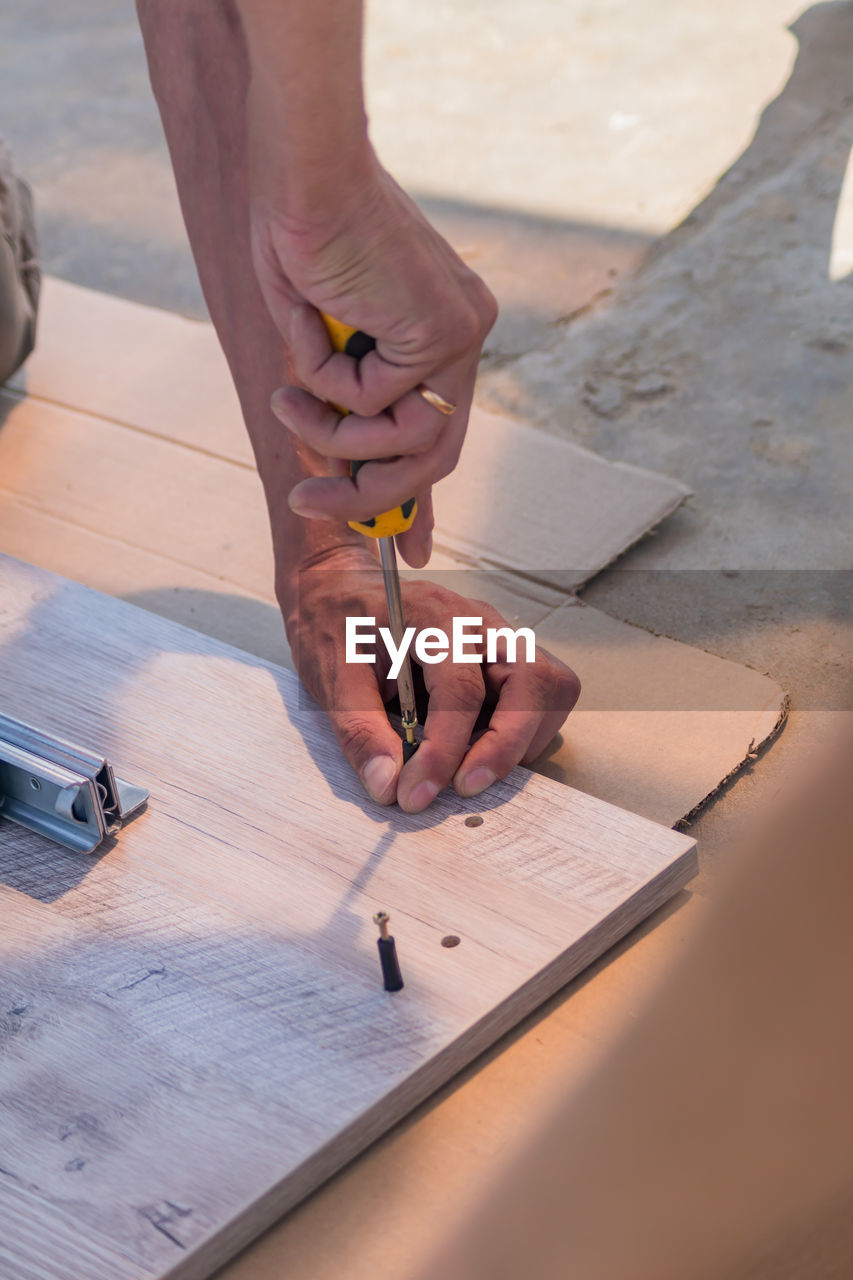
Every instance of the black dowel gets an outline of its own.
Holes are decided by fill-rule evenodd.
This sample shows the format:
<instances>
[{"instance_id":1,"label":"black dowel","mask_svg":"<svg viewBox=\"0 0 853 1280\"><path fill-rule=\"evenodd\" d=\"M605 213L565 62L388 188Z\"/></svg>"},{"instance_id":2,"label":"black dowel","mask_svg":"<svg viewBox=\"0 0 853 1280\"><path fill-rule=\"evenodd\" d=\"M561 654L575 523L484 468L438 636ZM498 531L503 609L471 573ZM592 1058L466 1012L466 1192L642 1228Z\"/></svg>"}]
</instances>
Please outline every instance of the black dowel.
<instances>
[{"instance_id":1,"label":"black dowel","mask_svg":"<svg viewBox=\"0 0 853 1280\"><path fill-rule=\"evenodd\" d=\"M390 936L386 938L377 939L385 991L394 992L403 988L404 984L399 965L394 937Z\"/></svg>"},{"instance_id":2,"label":"black dowel","mask_svg":"<svg viewBox=\"0 0 853 1280\"><path fill-rule=\"evenodd\" d=\"M399 991L404 985L396 952L395 940L388 932L389 914L383 910L374 914L373 919L380 931L380 936L377 941L385 990L392 992Z\"/></svg>"}]
</instances>

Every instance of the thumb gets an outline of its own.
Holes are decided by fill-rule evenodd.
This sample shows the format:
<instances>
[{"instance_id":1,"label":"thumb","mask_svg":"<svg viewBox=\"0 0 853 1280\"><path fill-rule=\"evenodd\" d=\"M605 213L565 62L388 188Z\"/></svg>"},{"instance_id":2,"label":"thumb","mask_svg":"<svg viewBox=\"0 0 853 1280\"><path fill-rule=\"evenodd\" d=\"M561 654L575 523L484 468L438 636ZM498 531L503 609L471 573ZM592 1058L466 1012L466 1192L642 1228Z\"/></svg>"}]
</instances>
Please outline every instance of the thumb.
<instances>
[{"instance_id":1,"label":"thumb","mask_svg":"<svg viewBox=\"0 0 853 1280\"><path fill-rule=\"evenodd\" d=\"M295 312L305 305L305 300L294 287L282 268L277 251L272 241L269 225L253 222L251 228L251 253L256 281L269 314L285 345L289 347L291 331Z\"/></svg>"},{"instance_id":2,"label":"thumb","mask_svg":"<svg viewBox=\"0 0 853 1280\"><path fill-rule=\"evenodd\" d=\"M432 535L434 524L432 489L430 488L417 495L418 511L411 528L397 537L396 542L397 548L404 560L413 568L424 568L429 561L432 549Z\"/></svg>"},{"instance_id":3,"label":"thumb","mask_svg":"<svg viewBox=\"0 0 853 1280\"><path fill-rule=\"evenodd\" d=\"M358 776L368 795L379 804L390 805L396 800L398 778L403 765L401 741L389 721L372 668L351 668L345 692L339 693L335 706L327 706L326 710L337 739L349 763Z\"/></svg>"}]
</instances>

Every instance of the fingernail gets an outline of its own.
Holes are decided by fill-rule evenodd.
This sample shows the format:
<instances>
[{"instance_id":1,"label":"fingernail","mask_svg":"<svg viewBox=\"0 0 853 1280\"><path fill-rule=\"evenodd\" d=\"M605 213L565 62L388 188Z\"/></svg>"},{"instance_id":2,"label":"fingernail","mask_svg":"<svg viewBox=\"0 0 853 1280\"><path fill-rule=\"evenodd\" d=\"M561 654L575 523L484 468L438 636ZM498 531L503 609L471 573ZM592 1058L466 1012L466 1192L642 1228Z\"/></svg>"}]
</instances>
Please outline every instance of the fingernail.
<instances>
[{"instance_id":1,"label":"fingernail","mask_svg":"<svg viewBox=\"0 0 853 1280\"><path fill-rule=\"evenodd\" d=\"M386 802L392 798L392 785L395 781L398 773L398 763L389 756L377 756L369 760L362 771L362 780L365 787L371 797L378 802Z\"/></svg>"},{"instance_id":2,"label":"fingernail","mask_svg":"<svg viewBox=\"0 0 853 1280\"><path fill-rule=\"evenodd\" d=\"M464 796L469 797L477 795L495 782L497 776L492 769L486 766L478 766L462 777L457 784L457 791Z\"/></svg>"},{"instance_id":3,"label":"fingernail","mask_svg":"<svg viewBox=\"0 0 853 1280\"><path fill-rule=\"evenodd\" d=\"M440 788L436 783L430 780L424 780L415 786L405 806L406 810L411 813L417 813L427 808L437 795Z\"/></svg>"},{"instance_id":4,"label":"fingernail","mask_svg":"<svg viewBox=\"0 0 853 1280\"><path fill-rule=\"evenodd\" d=\"M303 503L298 499L289 499L289 505L291 510L295 513L306 518L322 520L333 521L334 517L330 516L326 512L320 511Z\"/></svg>"},{"instance_id":5,"label":"fingernail","mask_svg":"<svg viewBox=\"0 0 853 1280\"><path fill-rule=\"evenodd\" d=\"M287 397L277 390L271 397L270 404L272 411L282 424L293 430L288 414L287 403Z\"/></svg>"}]
</instances>

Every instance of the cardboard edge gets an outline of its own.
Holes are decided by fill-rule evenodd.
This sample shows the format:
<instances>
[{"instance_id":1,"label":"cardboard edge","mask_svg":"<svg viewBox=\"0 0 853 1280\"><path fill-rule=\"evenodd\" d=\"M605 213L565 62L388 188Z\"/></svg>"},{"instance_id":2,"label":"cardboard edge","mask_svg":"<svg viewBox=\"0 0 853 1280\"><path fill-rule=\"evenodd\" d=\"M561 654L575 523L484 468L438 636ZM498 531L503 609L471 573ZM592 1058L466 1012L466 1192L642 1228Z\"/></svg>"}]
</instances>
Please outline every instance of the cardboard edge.
<instances>
[{"instance_id":1,"label":"cardboard edge","mask_svg":"<svg viewBox=\"0 0 853 1280\"><path fill-rule=\"evenodd\" d=\"M760 743L751 742L746 754L713 789L686 814L673 825L674 830L687 832L695 819L719 796L732 787L747 767L762 757L781 733L787 721L791 705L791 696L784 691L775 723Z\"/></svg>"},{"instance_id":2,"label":"cardboard edge","mask_svg":"<svg viewBox=\"0 0 853 1280\"><path fill-rule=\"evenodd\" d=\"M491 571L500 570L537 585L564 591L567 599L575 595L591 581L618 561L647 538L653 536L662 522L670 517L690 498L694 496L694 491L686 489L681 495L673 495L672 501L658 514L628 543L623 546L608 559L597 566L580 572L585 576L572 579L571 589L554 584L554 575L573 572L553 569L531 570L510 566L484 556L477 560L470 559L470 554L444 545L439 548L447 555L465 556L470 562L467 567L487 569ZM635 471L642 471L641 467L631 469ZM673 481L675 485L681 482Z\"/></svg>"}]
</instances>

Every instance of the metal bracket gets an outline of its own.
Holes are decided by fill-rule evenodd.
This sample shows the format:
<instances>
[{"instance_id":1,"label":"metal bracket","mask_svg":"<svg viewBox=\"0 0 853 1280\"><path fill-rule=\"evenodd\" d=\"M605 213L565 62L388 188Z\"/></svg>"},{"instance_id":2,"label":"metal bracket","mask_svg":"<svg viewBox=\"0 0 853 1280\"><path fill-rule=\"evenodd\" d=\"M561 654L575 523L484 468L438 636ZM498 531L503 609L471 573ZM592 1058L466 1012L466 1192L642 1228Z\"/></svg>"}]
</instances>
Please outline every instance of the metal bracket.
<instances>
[{"instance_id":1,"label":"metal bracket","mask_svg":"<svg viewBox=\"0 0 853 1280\"><path fill-rule=\"evenodd\" d=\"M42 834L73 850L92 853L106 837L117 834L124 822L136 814L148 799L148 791L116 778L108 761L103 757L40 731L19 721L0 715L0 815Z\"/></svg>"}]
</instances>

